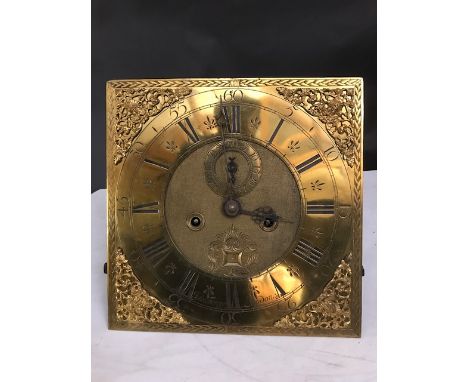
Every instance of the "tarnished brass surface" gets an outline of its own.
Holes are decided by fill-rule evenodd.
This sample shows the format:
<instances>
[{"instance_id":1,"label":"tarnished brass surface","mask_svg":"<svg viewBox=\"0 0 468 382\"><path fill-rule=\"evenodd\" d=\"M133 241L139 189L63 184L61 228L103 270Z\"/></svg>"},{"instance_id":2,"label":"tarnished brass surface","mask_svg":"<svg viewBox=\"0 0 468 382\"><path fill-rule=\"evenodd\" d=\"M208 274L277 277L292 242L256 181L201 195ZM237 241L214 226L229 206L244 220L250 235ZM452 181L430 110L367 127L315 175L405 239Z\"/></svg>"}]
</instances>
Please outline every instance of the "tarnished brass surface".
<instances>
[{"instance_id":1,"label":"tarnished brass surface","mask_svg":"<svg viewBox=\"0 0 468 382\"><path fill-rule=\"evenodd\" d=\"M357 78L319 79L206 79L109 81L107 87L109 322L111 328L121 329L278 334L359 336L361 319L362 141L362 80Z\"/></svg>"}]
</instances>

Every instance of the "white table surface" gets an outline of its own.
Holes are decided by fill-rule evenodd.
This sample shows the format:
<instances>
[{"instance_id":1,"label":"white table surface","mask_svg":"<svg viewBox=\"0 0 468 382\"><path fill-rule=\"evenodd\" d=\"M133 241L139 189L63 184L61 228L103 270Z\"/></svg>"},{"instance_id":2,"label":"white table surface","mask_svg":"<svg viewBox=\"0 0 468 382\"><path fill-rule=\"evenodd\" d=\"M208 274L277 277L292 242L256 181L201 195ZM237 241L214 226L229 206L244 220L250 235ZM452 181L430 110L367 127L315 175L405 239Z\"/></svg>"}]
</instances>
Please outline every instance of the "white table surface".
<instances>
[{"instance_id":1,"label":"white table surface","mask_svg":"<svg viewBox=\"0 0 468 382\"><path fill-rule=\"evenodd\" d=\"M239 335L128 332L107 330L106 276L103 272L103 265L106 261L106 190L95 191L92 196L92 378L94 382L110 381L114 382L179 381L234 381L238 382L249 381L287 382L291 381L362 382L376 380L376 170L364 174L364 212L363 263L365 270L363 281L362 338L279 337Z\"/></svg>"}]
</instances>

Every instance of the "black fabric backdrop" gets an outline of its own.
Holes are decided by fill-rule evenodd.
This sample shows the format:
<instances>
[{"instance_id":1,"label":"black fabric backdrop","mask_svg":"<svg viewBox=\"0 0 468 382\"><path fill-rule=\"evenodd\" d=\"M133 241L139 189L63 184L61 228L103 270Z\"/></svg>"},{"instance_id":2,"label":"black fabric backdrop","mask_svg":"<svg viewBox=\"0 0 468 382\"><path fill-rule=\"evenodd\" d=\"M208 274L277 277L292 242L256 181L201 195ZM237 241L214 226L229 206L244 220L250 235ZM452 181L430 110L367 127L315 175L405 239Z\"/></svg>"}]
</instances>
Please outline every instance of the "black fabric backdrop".
<instances>
[{"instance_id":1,"label":"black fabric backdrop","mask_svg":"<svg viewBox=\"0 0 468 382\"><path fill-rule=\"evenodd\" d=\"M375 0L321 1L208 1L92 0L92 191L105 187L105 84L107 80L129 78L222 77L285 77L358 76L364 78L365 105L364 110L364 170L376 169L377 163L376 130L376 103L377 25Z\"/></svg>"}]
</instances>

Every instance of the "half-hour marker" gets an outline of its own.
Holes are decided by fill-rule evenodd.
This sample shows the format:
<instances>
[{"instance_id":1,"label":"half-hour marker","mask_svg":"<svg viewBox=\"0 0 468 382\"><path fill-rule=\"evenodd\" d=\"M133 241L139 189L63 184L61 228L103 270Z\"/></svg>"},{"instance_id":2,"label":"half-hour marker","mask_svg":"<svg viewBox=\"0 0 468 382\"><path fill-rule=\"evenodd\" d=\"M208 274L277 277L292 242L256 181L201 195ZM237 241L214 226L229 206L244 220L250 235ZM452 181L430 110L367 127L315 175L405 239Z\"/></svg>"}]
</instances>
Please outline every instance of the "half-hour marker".
<instances>
[{"instance_id":1,"label":"half-hour marker","mask_svg":"<svg viewBox=\"0 0 468 382\"><path fill-rule=\"evenodd\" d=\"M198 273L192 270L188 270L185 275L183 280L179 287L179 293L191 299L193 296L196 285L199 277Z\"/></svg>"},{"instance_id":2,"label":"half-hour marker","mask_svg":"<svg viewBox=\"0 0 468 382\"><path fill-rule=\"evenodd\" d=\"M153 213L159 213L159 209L157 208L156 208L159 204L158 200L154 202L148 203L133 206L132 211L134 213L146 213L144 214Z\"/></svg>"},{"instance_id":3,"label":"half-hour marker","mask_svg":"<svg viewBox=\"0 0 468 382\"><path fill-rule=\"evenodd\" d=\"M293 254L306 262L312 266L316 266L319 262L323 254L319 249L313 246L313 244L306 240L302 239L298 243L296 247L293 252Z\"/></svg>"},{"instance_id":4,"label":"half-hour marker","mask_svg":"<svg viewBox=\"0 0 468 382\"><path fill-rule=\"evenodd\" d=\"M283 296L287 293L286 292L280 285L272 275L270 273L270 277L273 284L276 290L278 295L282 297Z\"/></svg>"},{"instance_id":5,"label":"half-hour marker","mask_svg":"<svg viewBox=\"0 0 468 382\"><path fill-rule=\"evenodd\" d=\"M300 173L301 173L305 171L322 162L322 159L319 154L316 155L310 158L296 166L296 170Z\"/></svg>"},{"instance_id":6,"label":"half-hour marker","mask_svg":"<svg viewBox=\"0 0 468 382\"><path fill-rule=\"evenodd\" d=\"M280 120L274 131L271 136L268 143L271 145L276 136L284 121L285 120L281 119Z\"/></svg>"},{"instance_id":7,"label":"half-hour marker","mask_svg":"<svg viewBox=\"0 0 468 382\"><path fill-rule=\"evenodd\" d=\"M187 116L184 120L184 121L180 121L178 124L181 128L187 135L190 140L194 143L198 142L200 140L188 117ZM185 125L184 124L185 121Z\"/></svg>"},{"instance_id":8,"label":"half-hour marker","mask_svg":"<svg viewBox=\"0 0 468 382\"><path fill-rule=\"evenodd\" d=\"M151 165L158 167L162 169L167 170L169 169L169 166L165 163L157 161L156 161L149 159L144 159L144 162Z\"/></svg>"},{"instance_id":9,"label":"half-hour marker","mask_svg":"<svg viewBox=\"0 0 468 382\"><path fill-rule=\"evenodd\" d=\"M240 133L241 115L240 109L240 105L235 105L225 106L226 105L222 106L223 110L223 115L226 116L230 114L230 116L228 130L231 133ZM230 113L228 113L228 109L230 109Z\"/></svg>"},{"instance_id":10,"label":"half-hour marker","mask_svg":"<svg viewBox=\"0 0 468 382\"><path fill-rule=\"evenodd\" d=\"M312 201L308 201L306 205L306 210L307 214L334 214L334 204L331 202Z\"/></svg>"},{"instance_id":11,"label":"half-hour marker","mask_svg":"<svg viewBox=\"0 0 468 382\"><path fill-rule=\"evenodd\" d=\"M237 284L234 282L227 282L225 283L226 289L226 304L228 308L240 308L239 293L238 295Z\"/></svg>"},{"instance_id":12,"label":"half-hour marker","mask_svg":"<svg viewBox=\"0 0 468 382\"><path fill-rule=\"evenodd\" d=\"M143 252L145 256L149 261L154 269L167 257L170 252L170 248L167 242L163 238L156 241L143 248Z\"/></svg>"}]
</instances>

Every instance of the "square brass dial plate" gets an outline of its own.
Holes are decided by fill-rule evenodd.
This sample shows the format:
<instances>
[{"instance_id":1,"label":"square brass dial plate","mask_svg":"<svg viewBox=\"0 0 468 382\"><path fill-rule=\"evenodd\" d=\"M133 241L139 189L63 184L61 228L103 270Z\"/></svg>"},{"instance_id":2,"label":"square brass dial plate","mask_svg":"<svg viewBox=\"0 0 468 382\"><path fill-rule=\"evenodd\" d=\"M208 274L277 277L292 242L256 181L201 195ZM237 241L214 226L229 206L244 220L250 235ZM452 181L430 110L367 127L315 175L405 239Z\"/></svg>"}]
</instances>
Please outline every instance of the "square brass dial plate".
<instances>
[{"instance_id":1,"label":"square brass dial plate","mask_svg":"<svg viewBox=\"0 0 468 382\"><path fill-rule=\"evenodd\" d=\"M173 79L112 80L107 83L106 108L108 224L108 316L110 329L131 330L286 335L359 337L361 330L362 167L363 110L363 80L358 78L194 78Z\"/></svg>"}]
</instances>

